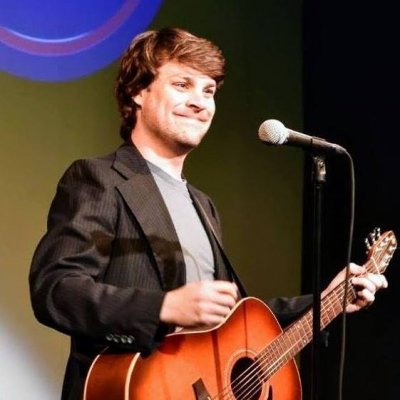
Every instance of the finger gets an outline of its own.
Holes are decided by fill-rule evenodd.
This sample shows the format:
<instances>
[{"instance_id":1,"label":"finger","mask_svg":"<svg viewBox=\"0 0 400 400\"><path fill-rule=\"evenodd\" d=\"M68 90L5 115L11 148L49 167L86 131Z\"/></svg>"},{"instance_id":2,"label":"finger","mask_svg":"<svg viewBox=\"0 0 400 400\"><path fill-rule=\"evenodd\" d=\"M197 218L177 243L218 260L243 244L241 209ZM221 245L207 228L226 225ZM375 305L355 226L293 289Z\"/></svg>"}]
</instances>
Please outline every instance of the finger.
<instances>
[{"instance_id":1,"label":"finger","mask_svg":"<svg viewBox=\"0 0 400 400\"><path fill-rule=\"evenodd\" d=\"M215 316L220 316L225 318L230 312L231 310L231 308L227 306L223 306L218 304L211 304L209 308L208 313Z\"/></svg>"},{"instance_id":2,"label":"finger","mask_svg":"<svg viewBox=\"0 0 400 400\"><path fill-rule=\"evenodd\" d=\"M211 326L215 326L220 324L224 322L225 320L225 318L221 316L210 314L197 324L195 325L200 327L203 326L207 326L207 327Z\"/></svg>"},{"instance_id":3,"label":"finger","mask_svg":"<svg viewBox=\"0 0 400 400\"><path fill-rule=\"evenodd\" d=\"M198 301L203 302L203 304L207 304L212 303L231 308L236 304L237 300L237 293L233 284L229 282L221 281L204 281L198 283L199 288L198 297Z\"/></svg>"},{"instance_id":4,"label":"finger","mask_svg":"<svg viewBox=\"0 0 400 400\"><path fill-rule=\"evenodd\" d=\"M228 294L216 292L212 297L211 299L214 304L217 304L221 306L229 307L229 310L233 308L237 301L237 299Z\"/></svg>"},{"instance_id":5,"label":"finger","mask_svg":"<svg viewBox=\"0 0 400 400\"><path fill-rule=\"evenodd\" d=\"M235 299L239 298L238 297L238 290L236 284L226 281L211 281L212 286L218 293L230 295Z\"/></svg>"},{"instance_id":6,"label":"finger","mask_svg":"<svg viewBox=\"0 0 400 400\"><path fill-rule=\"evenodd\" d=\"M377 288L374 281L371 280L366 277L354 277L352 280L352 284L358 289L362 289L357 291L360 291L366 289L371 292L374 293L376 292Z\"/></svg>"},{"instance_id":7,"label":"finger","mask_svg":"<svg viewBox=\"0 0 400 400\"><path fill-rule=\"evenodd\" d=\"M367 288L372 291L375 292L383 288L387 288L388 284L387 280L386 279L383 275L380 275L369 273L366 276L362 277L353 277L352 282L355 286L359 286Z\"/></svg>"},{"instance_id":8,"label":"finger","mask_svg":"<svg viewBox=\"0 0 400 400\"><path fill-rule=\"evenodd\" d=\"M378 290L382 288L386 288L388 287L388 283L385 277L385 276L377 274L368 273L366 277L374 284L377 289Z\"/></svg>"},{"instance_id":9,"label":"finger","mask_svg":"<svg viewBox=\"0 0 400 400\"><path fill-rule=\"evenodd\" d=\"M358 304L360 300L362 306L364 302L365 303L370 304L374 302L375 298L375 294L367 289L364 289L364 290L357 292L357 302Z\"/></svg>"},{"instance_id":10,"label":"finger","mask_svg":"<svg viewBox=\"0 0 400 400\"><path fill-rule=\"evenodd\" d=\"M352 303L352 304L347 305L346 310L347 313L352 313L358 311L363 307L361 306L360 305L356 303Z\"/></svg>"},{"instance_id":11,"label":"finger","mask_svg":"<svg viewBox=\"0 0 400 400\"><path fill-rule=\"evenodd\" d=\"M366 268L363 266L358 265L354 263L350 263L349 269L350 273L354 275L358 275L365 274L366 272Z\"/></svg>"},{"instance_id":12,"label":"finger","mask_svg":"<svg viewBox=\"0 0 400 400\"><path fill-rule=\"evenodd\" d=\"M369 301L362 297L357 297L356 301L354 303L350 304L347 305L346 310L347 313L350 313L358 311L366 307L371 305L373 302L373 300Z\"/></svg>"},{"instance_id":13,"label":"finger","mask_svg":"<svg viewBox=\"0 0 400 400\"><path fill-rule=\"evenodd\" d=\"M223 307L219 308L214 305L208 305L203 307L198 314L196 325L198 326L207 325L205 326L215 325L223 322L228 314L230 309Z\"/></svg>"},{"instance_id":14,"label":"finger","mask_svg":"<svg viewBox=\"0 0 400 400\"><path fill-rule=\"evenodd\" d=\"M239 289L236 283L234 282L232 282L233 285L236 292L237 297L239 297L239 293L240 293Z\"/></svg>"},{"instance_id":15,"label":"finger","mask_svg":"<svg viewBox=\"0 0 400 400\"><path fill-rule=\"evenodd\" d=\"M224 307L229 307L227 308L232 309L235 305L237 301L231 295L218 293L219 292L212 292L205 296L199 301L203 303L203 304L207 306L210 305L216 305Z\"/></svg>"}]
</instances>

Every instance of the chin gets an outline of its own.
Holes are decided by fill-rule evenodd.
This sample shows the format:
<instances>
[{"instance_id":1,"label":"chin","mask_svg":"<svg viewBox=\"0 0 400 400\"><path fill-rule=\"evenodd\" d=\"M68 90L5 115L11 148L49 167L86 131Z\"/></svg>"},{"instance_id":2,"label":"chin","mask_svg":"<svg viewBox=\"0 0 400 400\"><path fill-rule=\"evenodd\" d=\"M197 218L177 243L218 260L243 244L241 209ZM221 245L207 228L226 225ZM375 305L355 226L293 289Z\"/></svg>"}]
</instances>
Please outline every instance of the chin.
<instances>
[{"instance_id":1,"label":"chin","mask_svg":"<svg viewBox=\"0 0 400 400\"><path fill-rule=\"evenodd\" d=\"M188 139L178 140L175 142L176 146L184 153L186 152L186 153L198 147L200 144L204 136L203 134L202 136L195 139L189 140Z\"/></svg>"},{"instance_id":2,"label":"chin","mask_svg":"<svg viewBox=\"0 0 400 400\"><path fill-rule=\"evenodd\" d=\"M195 130L186 130L176 137L177 141L185 145L196 147L200 144L204 137L206 133L206 130L202 129L197 129Z\"/></svg>"},{"instance_id":3,"label":"chin","mask_svg":"<svg viewBox=\"0 0 400 400\"><path fill-rule=\"evenodd\" d=\"M199 141L182 141L178 142L178 146L183 149L188 150L192 150L196 148L200 145L201 141L202 140L197 140Z\"/></svg>"}]
</instances>

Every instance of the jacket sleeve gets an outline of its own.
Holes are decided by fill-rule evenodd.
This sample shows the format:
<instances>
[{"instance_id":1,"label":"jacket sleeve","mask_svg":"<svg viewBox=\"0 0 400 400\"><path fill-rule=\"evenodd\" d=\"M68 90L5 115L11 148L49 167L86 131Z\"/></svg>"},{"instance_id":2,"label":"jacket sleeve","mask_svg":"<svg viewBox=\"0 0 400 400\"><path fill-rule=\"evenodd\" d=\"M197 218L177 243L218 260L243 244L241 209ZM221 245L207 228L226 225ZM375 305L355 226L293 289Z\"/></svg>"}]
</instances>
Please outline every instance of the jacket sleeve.
<instances>
[{"instance_id":1,"label":"jacket sleeve","mask_svg":"<svg viewBox=\"0 0 400 400\"><path fill-rule=\"evenodd\" d=\"M157 335L165 329L158 317L164 296L163 291L129 287L117 287L103 282L113 249L113 242L116 236L115 228L118 217L118 203L115 189L107 175L112 173L109 169L99 165L99 161L82 160L76 162L69 168L60 181L49 214L47 232L39 244L33 258L29 280L33 310L39 321L66 334L97 339L98 341L131 344L142 351L152 349L158 339Z\"/></svg>"},{"instance_id":2,"label":"jacket sleeve","mask_svg":"<svg viewBox=\"0 0 400 400\"><path fill-rule=\"evenodd\" d=\"M288 325L298 318L306 311L312 306L312 295L301 295L303 296L289 297L283 297L273 298L266 301L267 304L271 309L277 318L280 324L284 327Z\"/></svg>"}]
</instances>

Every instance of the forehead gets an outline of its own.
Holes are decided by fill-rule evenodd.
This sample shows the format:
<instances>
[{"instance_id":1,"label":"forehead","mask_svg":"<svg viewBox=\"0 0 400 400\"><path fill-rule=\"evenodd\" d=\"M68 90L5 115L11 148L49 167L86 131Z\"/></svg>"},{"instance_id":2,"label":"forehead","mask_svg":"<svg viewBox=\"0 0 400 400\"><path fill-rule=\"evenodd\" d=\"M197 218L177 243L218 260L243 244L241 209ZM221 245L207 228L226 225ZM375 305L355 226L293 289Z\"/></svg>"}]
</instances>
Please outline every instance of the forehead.
<instances>
[{"instance_id":1,"label":"forehead","mask_svg":"<svg viewBox=\"0 0 400 400\"><path fill-rule=\"evenodd\" d=\"M203 84L212 85L216 85L216 81L209 76L200 71L182 63L170 61L165 63L160 67L158 69L158 73L155 79L162 80L171 79L175 77L193 80L201 82Z\"/></svg>"}]
</instances>

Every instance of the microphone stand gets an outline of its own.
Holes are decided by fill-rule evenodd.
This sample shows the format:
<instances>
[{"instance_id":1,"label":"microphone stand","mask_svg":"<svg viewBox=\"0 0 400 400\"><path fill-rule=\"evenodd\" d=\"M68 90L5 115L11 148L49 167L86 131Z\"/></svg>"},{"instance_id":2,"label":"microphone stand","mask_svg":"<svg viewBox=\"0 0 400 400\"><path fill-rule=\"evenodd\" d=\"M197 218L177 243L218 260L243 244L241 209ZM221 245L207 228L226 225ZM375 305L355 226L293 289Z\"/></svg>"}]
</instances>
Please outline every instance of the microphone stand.
<instances>
[{"instance_id":1,"label":"microphone stand","mask_svg":"<svg viewBox=\"0 0 400 400\"><path fill-rule=\"evenodd\" d=\"M320 155L313 155L312 158L313 169L312 167L313 197L313 238L312 242L313 250L312 266L313 274L313 334L311 380L311 400L319 400L319 375L320 355L321 333L321 327L320 323L321 317L321 297L320 281L321 259L321 225L322 203L322 193L323 185L326 181L326 171L325 158Z\"/></svg>"}]
</instances>

